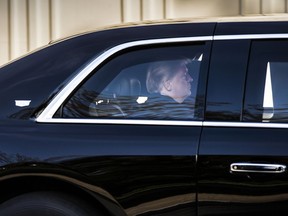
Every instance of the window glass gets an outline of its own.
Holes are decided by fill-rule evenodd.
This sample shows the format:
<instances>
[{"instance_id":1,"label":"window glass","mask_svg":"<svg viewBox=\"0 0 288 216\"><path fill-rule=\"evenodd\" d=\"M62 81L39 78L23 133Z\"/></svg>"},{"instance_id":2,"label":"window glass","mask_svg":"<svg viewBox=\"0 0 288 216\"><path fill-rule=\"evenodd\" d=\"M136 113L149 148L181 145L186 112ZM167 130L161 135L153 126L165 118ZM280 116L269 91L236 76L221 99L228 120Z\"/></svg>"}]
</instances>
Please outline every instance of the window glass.
<instances>
[{"instance_id":1,"label":"window glass","mask_svg":"<svg viewBox=\"0 0 288 216\"><path fill-rule=\"evenodd\" d=\"M67 118L94 118L157 119L179 119L183 120L200 119L203 117L203 93L198 82L203 82L206 80L199 76L201 70L207 70L202 66L207 56L204 51L205 43L194 43L192 44L172 45L169 47L160 47L162 46L150 47L134 48L112 57L95 70L92 76L79 87L62 108L62 117Z\"/></svg>"},{"instance_id":2,"label":"window glass","mask_svg":"<svg viewBox=\"0 0 288 216\"><path fill-rule=\"evenodd\" d=\"M248 74L247 86L244 110L244 116L243 114L244 121L273 122L288 122L288 95L286 90L288 81L288 57L286 53L288 49L288 41L272 41L255 41L252 45L252 50Z\"/></svg>"}]
</instances>

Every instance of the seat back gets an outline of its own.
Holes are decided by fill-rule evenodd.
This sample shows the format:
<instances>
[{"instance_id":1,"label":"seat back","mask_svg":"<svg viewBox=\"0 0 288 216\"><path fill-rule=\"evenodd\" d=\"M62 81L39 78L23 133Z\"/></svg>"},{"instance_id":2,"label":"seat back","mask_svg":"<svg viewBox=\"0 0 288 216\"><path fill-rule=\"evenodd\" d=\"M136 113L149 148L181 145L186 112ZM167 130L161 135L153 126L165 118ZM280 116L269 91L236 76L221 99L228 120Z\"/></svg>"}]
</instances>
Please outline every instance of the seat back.
<instances>
[{"instance_id":1,"label":"seat back","mask_svg":"<svg viewBox=\"0 0 288 216\"><path fill-rule=\"evenodd\" d=\"M141 84L139 80L135 78L121 78L117 83L115 86L115 93L116 97L125 97L138 98L141 92Z\"/></svg>"}]
</instances>

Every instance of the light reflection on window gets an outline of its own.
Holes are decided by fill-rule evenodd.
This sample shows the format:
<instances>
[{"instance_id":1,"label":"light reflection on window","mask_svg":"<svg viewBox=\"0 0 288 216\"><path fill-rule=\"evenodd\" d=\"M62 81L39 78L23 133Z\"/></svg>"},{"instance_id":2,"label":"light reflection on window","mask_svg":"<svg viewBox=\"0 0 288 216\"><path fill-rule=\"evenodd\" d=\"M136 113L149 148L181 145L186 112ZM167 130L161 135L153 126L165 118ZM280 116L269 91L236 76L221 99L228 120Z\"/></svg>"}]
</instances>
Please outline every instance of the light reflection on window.
<instances>
[{"instance_id":1,"label":"light reflection on window","mask_svg":"<svg viewBox=\"0 0 288 216\"><path fill-rule=\"evenodd\" d=\"M143 96L139 96L136 101L137 101L138 104L142 104L146 102L148 98L148 97Z\"/></svg>"},{"instance_id":2,"label":"light reflection on window","mask_svg":"<svg viewBox=\"0 0 288 216\"><path fill-rule=\"evenodd\" d=\"M264 93L263 106L263 122L264 122L272 118L273 118L274 112L273 94L272 87L271 77L270 62L268 62L267 65L265 83Z\"/></svg>"}]
</instances>

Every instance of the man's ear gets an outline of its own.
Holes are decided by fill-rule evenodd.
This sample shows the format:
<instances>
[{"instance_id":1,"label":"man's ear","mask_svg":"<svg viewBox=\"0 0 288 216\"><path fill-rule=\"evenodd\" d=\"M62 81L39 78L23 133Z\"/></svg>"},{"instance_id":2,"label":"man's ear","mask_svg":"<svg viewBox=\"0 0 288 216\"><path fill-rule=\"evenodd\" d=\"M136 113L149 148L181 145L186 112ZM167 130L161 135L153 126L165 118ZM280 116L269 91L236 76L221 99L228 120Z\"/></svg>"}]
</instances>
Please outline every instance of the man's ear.
<instances>
[{"instance_id":1,"label":"man's ear","mask_svg":"<svg viewBox=\"0 0 288 216\"><path fill-rule=\"evenodd\" d=\"M165 81L163 87L164 85L164 87L167 91L171 91L172 89L172 85L170 80L166 80L168 81Z\"/></svg>"}]
</instances>

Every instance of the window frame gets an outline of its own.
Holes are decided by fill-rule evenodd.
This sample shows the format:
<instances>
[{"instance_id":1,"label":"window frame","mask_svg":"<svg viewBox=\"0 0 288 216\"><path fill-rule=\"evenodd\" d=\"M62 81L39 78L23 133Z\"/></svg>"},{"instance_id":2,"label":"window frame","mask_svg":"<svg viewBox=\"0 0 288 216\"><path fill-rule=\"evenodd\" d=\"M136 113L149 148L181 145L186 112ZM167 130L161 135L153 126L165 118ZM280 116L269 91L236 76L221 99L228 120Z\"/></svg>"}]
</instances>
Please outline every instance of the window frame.
<instances>
[{"instance_id":1,"label":"window frame","mask_svg":"<svg viewBox=\"0 0 288 216\"><path fill-rule=\"evenodd\" d=\"M234 122L204 121L186 121L142 120L138 120L98 119L73 119L51 118L57 111L63 102L74 89L73 87L77 86L89 73L111 55L123 49L143 44L150 44L176 42L204 41L225 40L241 40L264 39L288 39L288 33L276 33L266 34L261 33L259 34L240 34L232 35L227 34L211 36L184 37L160 39L156 39L136 41L121 44L108 50L96 58L89 64L59 92L35 119L34 121L38 123L70 123L101 124L128 124L151 125L162 125L185 126L227 127L264 128L288 128L288 123L274 123L252 122Z\"/></svg>"},{"instance_id":2,"label":"window frame","mask_svg":"<svg viewBox=\"0 0 288 216\"><path fill-rule=\"evenodd\" d=\"M154 120L120 119L87 119L65 118L57 118L53 117L58 110L66 100L79 85L92 74L94 70L113 55L125 50L126 49L146 45L156 45L189 42L199 42L212 41L213 37L211 36L198 36L194 37L167 38L158 39L154 39L135 41L124 43L117 46L111 48L94 59L75 76L52 100L44 109L39 115L36 119L36 122L55 123L104 123L137 124L151 124L153 121L153 124L160 125L168 124L175 125L186 125L201 126L203 122L199 121L170 120Z\"/></svg>"}]
</instances>

